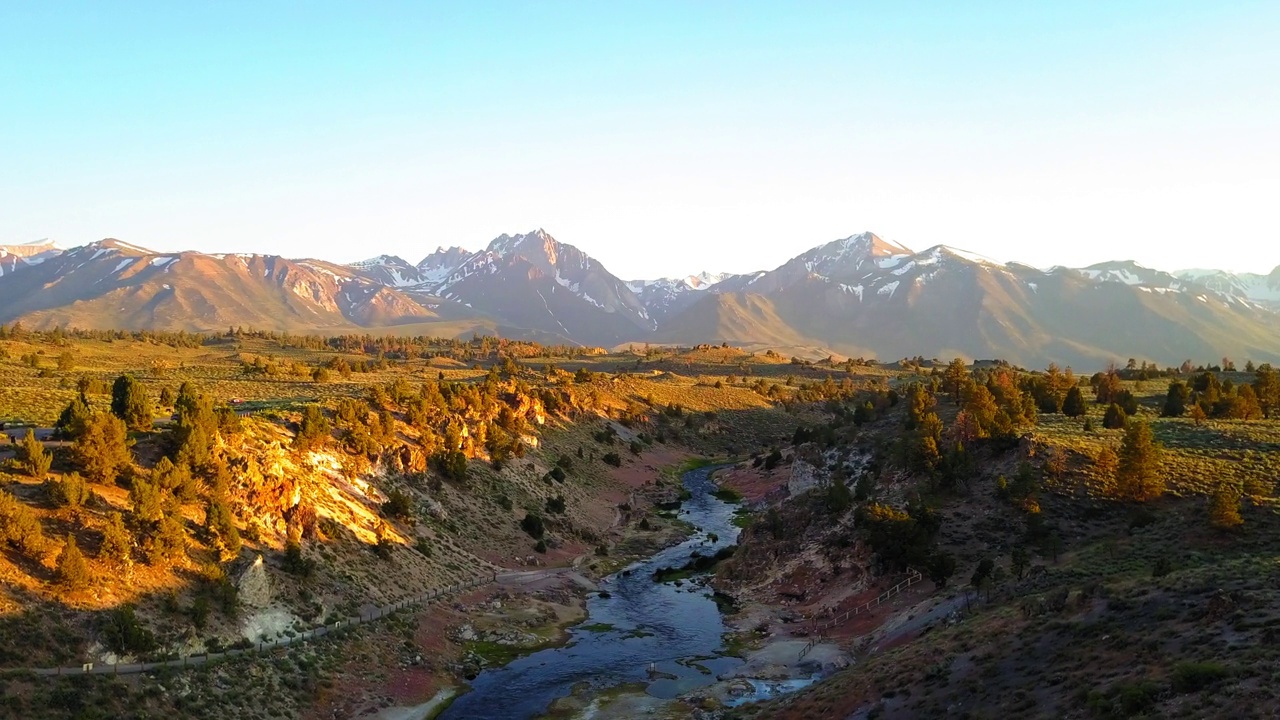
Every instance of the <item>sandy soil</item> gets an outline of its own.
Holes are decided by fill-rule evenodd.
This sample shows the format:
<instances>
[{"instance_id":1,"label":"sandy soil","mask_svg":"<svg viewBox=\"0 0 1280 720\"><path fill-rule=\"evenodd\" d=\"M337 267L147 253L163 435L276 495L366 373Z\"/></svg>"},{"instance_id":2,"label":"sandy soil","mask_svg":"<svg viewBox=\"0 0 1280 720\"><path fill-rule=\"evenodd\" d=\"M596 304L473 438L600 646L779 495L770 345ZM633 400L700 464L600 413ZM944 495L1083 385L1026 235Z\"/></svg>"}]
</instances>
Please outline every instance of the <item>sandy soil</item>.
<instances>
[{"instance_id":1,"label":"sandy soil","mask_svg":"<svg viewBox=\"0 0 1280 720\"><path fill-rule=\"evenodd\" d=\"M421 720L431 716L433 712L445 705L457 692L452 689L439 690L428 702L413 706L398 706L386 708L372 716L373 720Z\"/></svg>"}]
</instances>

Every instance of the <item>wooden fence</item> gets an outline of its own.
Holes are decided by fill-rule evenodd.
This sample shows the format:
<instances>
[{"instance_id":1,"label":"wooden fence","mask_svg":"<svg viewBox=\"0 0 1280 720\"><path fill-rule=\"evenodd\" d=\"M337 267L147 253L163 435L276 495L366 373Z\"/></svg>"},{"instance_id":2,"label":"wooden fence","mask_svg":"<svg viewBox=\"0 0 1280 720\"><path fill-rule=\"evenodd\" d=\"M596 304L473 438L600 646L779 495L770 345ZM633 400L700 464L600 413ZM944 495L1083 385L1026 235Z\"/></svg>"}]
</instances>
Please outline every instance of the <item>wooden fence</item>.
<instances>
[{"instance_id":1,"label":"wooden fence","mask_svg":"<svg viewBox=\"0 0 1280 720\"><path fill-rule=\"evenodd\" d=\"M343 629L380 619L400 610L434 601L443 597L456 594L496 582L499 575L495 574L433 590L354 616L340 619L296 634L272 640L264 640L257 643L229 648L221 652L209 652L152 662L99 664L87 663L79 666L7 670L2 672L27 672L39 676L57 676L79 674L101 674L116 675L137 674L167 668L179 669L213 663L235 656L287 647L304 641L322 637Z\"/></svg>"},{"instance_id":2,"label":"wooden fence","mask_svg":"<svg viewBox=\"0 0 1280 720\"><path fill-rule=\"evenodd\" d=\"M913 585L923 580L922 574L911 568L907 568L908 574L906 578L869 601L844 612L821 624L814 624L811 633L811 638L799 654L799 659L803 660L809 653L822 639L822 633L846 622L853 617L868 611Z\"/></svg>"}]
</instances>

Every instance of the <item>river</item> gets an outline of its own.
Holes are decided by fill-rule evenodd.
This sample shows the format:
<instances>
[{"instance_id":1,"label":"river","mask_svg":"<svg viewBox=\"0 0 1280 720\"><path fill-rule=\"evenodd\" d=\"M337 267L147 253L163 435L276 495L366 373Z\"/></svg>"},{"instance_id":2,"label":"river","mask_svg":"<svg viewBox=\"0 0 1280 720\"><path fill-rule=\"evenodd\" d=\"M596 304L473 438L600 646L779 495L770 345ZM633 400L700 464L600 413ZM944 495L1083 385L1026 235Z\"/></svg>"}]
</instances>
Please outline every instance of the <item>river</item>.
<instances>
[{"instance_id":1,"label":"river","mask_svg":"<svg viewBox=\"0 0 1280 720\"><path fill-rule=\"evenodd\" d=\"M543 650L516 660L505 666L484 671L470 683L471 689L456 699L440 717L444 720L524 720L542 715L554 700L568 695L579 682L601 689L637 682L646 684L649 695L668 699L716 681L716 675L740 666L741 660L723 654L723 634L727 631L710 590L697 584L655 583L651 575L658 568L683 566L695 551L706 556L736 541L739 529L731 523L736 507L713 496L716 487L710 479L714 466L687 471L681 479L692 496L681 505L680 517L699 529L688 539L601 581L601 587L611 595L607 599L594 594L587 600L588 617L582 625L570 629L571 639L565 646ZM660 674L650 677L651 662Z\"/></svg>"}]
</instances>

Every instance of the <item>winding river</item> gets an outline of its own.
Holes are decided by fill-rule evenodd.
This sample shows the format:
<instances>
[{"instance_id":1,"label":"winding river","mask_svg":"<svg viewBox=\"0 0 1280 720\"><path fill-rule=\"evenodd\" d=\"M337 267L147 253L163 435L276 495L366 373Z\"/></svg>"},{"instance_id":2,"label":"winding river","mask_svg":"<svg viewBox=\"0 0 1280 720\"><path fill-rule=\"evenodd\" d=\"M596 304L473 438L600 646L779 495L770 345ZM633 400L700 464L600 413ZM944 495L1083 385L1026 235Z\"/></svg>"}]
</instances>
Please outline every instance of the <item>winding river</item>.
<instances>
[{"instance_id":1,"label":"winding river","mask_svg":"<svg viewBox=\"0 0 1280 720\"><path fill-rule=\"evenodd\" d=\"M592 595L587 601L588 616L582 626L570 629L570 643L523 657L503 667L485 670L470 683L471 688L439 716L443 720L524 720L543 714L555 699L568 695L579 682L600 689L631 683L645 683L650 696L671 698L716 681L716 676L741 664L739 659L723 655L722 635L727 631L710 590L697 584L656 583L651 577L657 568L684 566L694 551L707 556L736 541L739 530L732 523L735 507L714 497L716 487L710 479L714 466L687 471L681 479L692 496L684 502L679 516L699 529L688 539L601 581L611 598ZM610 626L605 632L581 628ZM660 671L651 676L650 664Z\"/></svg>"}]
</instances>

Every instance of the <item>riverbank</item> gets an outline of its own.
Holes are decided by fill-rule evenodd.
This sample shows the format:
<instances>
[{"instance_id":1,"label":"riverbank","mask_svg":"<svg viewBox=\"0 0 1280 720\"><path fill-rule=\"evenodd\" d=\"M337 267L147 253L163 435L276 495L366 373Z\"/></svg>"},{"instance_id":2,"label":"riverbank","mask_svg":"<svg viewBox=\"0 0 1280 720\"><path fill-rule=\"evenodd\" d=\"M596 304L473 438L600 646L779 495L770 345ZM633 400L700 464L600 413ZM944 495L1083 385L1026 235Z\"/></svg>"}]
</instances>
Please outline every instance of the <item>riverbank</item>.
<instances>
[{"instance_id":1,"label":"riverbank","mask_svg":"<svg viewBox=\"0 0 1280 720\"><path fill-rule=\"evenodd\" d=\"M420 664L396 669L381 682L369 683L367 672L362 676L354 665L341 674L352 679L337 688L338 703L327 703L308 717L323 718L353 717L380 718L387 712L411 718L442 692L451 691L450 703L467 694L472 680L484 671L503 667L521 658L571 642L576 628L584 624L587 599L600 594L600 581L621 568L685 541L694 532L691 524L655 506L672 495L672 470L688 460L688 453L663 451L647 454L618 470L610 500L627 507L616 514L613 525L604 531L604 549L570 556L549 554L545 559L556 566L528 567L502 573L498 584L420 614L412 641L428 658ZM449 703L442 703L431 712L444 713ZM580 631L601 633L607 629L598 626Z\"/></svg>"},{"instance_id":2,"label":"riverbank","mask_svg":"<svg viewBox=\"0 0 1280 720\"><path fill-rule=\"evenodd\" d=\"M757 607L725 617L705 571L658 583L654 573L726 552L737 540L737 504L710 477L717 468L684 457L679 465L649 466L649 481L640 482L638 472L627 496L630 506L610 532L607 552L562 559L564 566L507 573L500 586L454 604L449 615L422 624L444 629L440 657L451 657L449 673L437 675L435 684L421 686L418 698L406 698L370 717L416 720L427 705L443 720L546 716L560 718L688 717L693 712L731 707L793 691L850 662L834 643L805 648L807 641L789 634L775 618ZM449 701L437 700L446 689L458 692Z\"/></svg>"},{"instance_id":3,"label":"riverbank","mask_svg":"<svg viewBox=\"0 0 1280 720\"><path fill-rule=\"evenodd\" d=\"M757 643L736 642L738 625L727 621L706 571L675 576L664 570L689 566L694 561L724 554L738 539L736 496L722 491L710 477L717 468L690 462L680 474L682 503L669 505L671 515L693 528L693 533L676 545L661 550L600 581L602 592L587 599L588 621L570 630L572 641L562 648L538 652L476 678L473 689L441 716L445 719L550 717L604 719L637 717L688 717L697 711L721 709L773 697L800 688L848 663L848 658L835 644L806 648L807 641L780 632L760 632Z\"/></svg>"}]
</instances>

